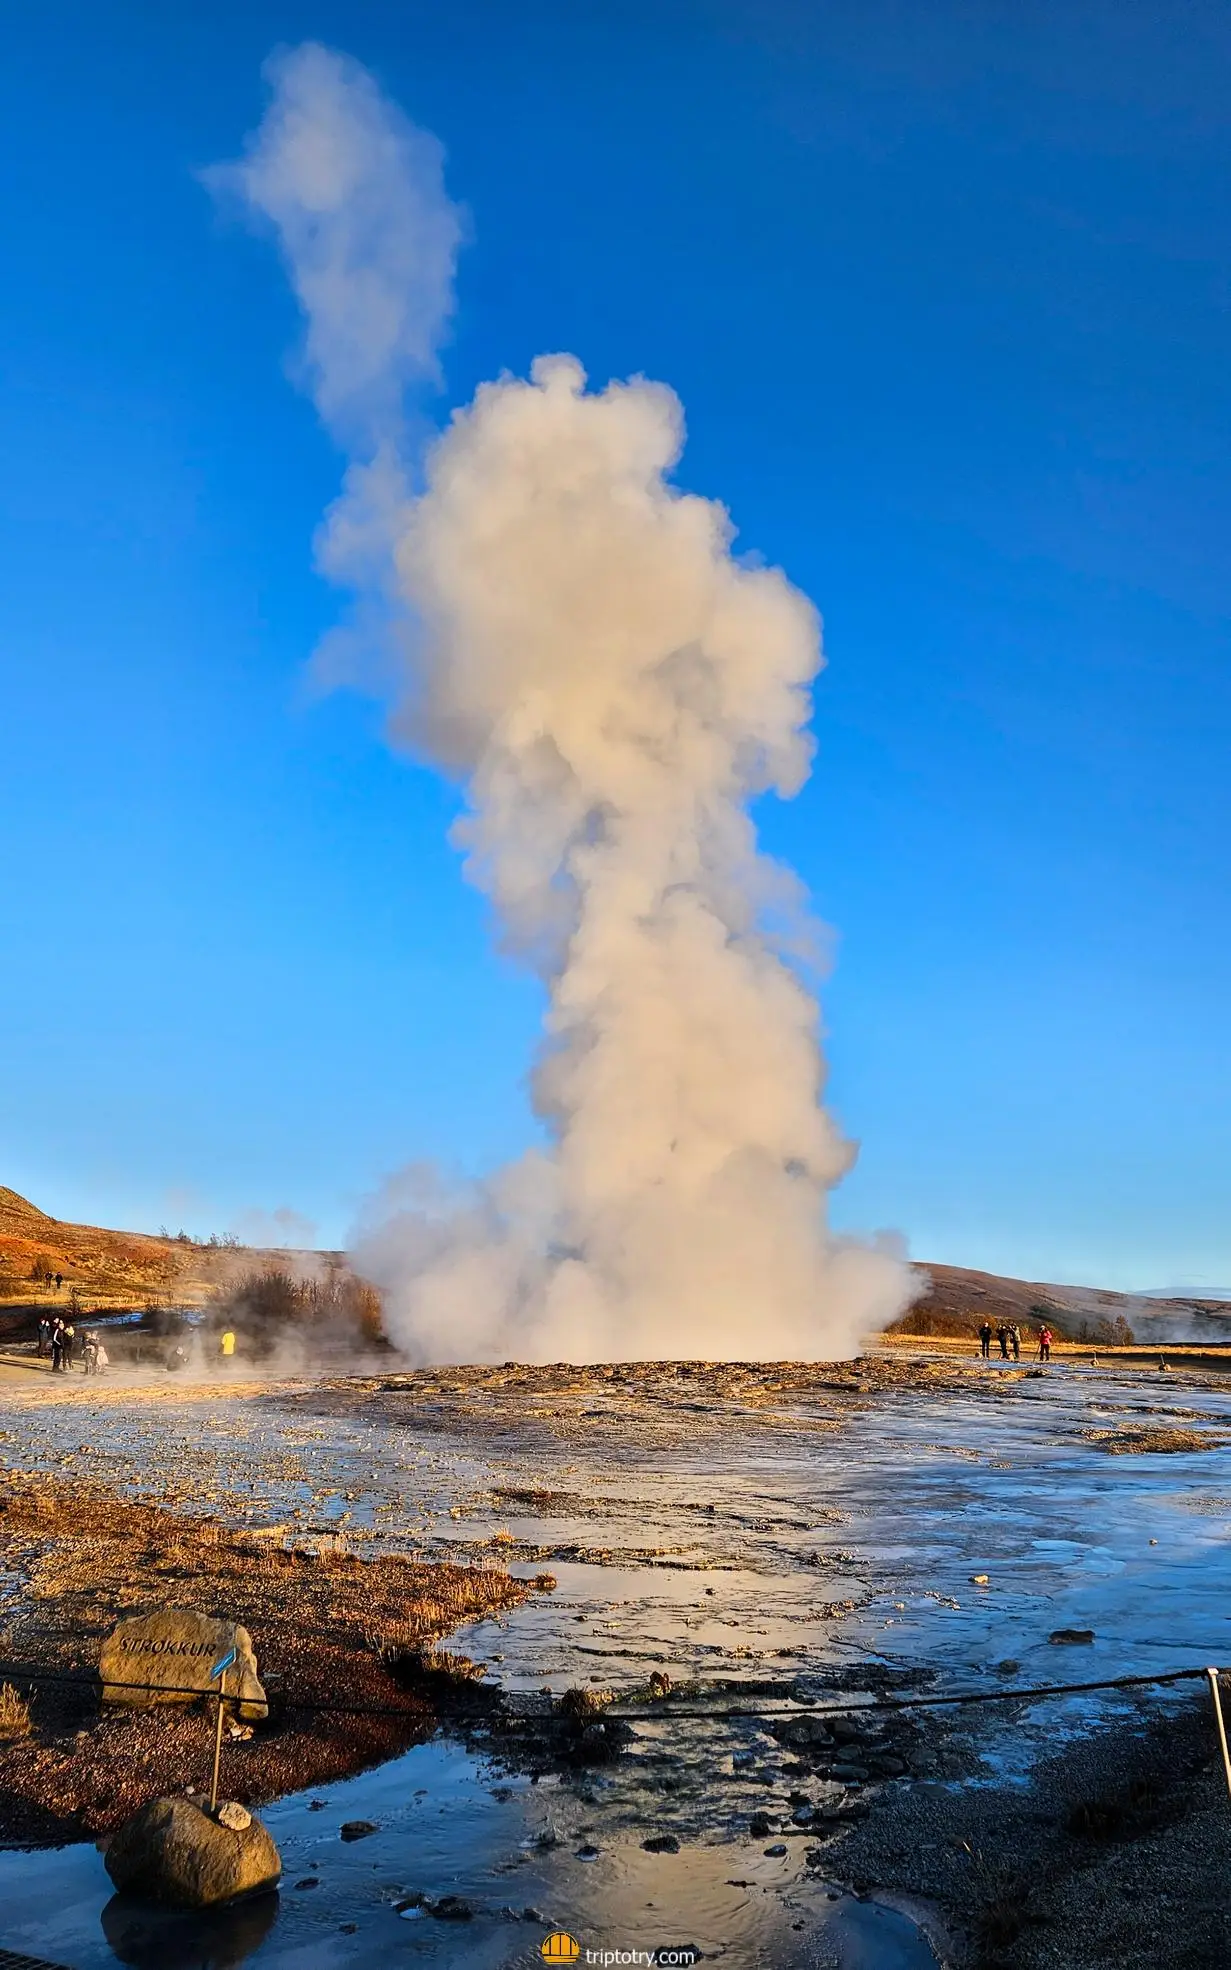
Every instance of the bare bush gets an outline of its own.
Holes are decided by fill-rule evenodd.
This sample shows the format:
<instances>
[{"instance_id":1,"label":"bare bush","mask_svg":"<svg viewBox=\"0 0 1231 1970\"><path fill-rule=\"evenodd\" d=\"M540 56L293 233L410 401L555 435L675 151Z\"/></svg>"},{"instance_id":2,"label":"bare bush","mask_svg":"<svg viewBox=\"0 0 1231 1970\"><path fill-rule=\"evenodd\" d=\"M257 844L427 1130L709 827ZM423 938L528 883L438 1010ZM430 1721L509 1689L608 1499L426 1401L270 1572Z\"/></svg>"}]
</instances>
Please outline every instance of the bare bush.
<instances>
[{"instance_id":1,"label":"bare bush","mask_svg":"<svg viewBox=\"0 0 1231 1970\"><path fill-rule=\"evenodd\" d=\"M1076 1338L1083 1342L1106 1347L1125 1347L1135 1345L1136 1337L1133 1329L1123 1315L1117 1315L1113 1320L1104 1316L1095 1321L1084 1321L1077 1332Z\"/></svg>"},{"instance_id":2,"label":"bare bush","mask_svg":"<svg viewBox=\"0 0 1231 1970\"><path fill-rule=\"evenodd\" d=\"M242 1336L247 1353L258 1357L272 1354L287 1338L296 1337L312 1343L330 1335L374 1347L384 1341L380 1297L372 1286L341 1266L331 1265L319 1276L298 1278L286 1267L272 1266L248 1273L221 1294L212 1307L210 1325L216 1332L228 1326Z\"/></svg>"}]
</instances>

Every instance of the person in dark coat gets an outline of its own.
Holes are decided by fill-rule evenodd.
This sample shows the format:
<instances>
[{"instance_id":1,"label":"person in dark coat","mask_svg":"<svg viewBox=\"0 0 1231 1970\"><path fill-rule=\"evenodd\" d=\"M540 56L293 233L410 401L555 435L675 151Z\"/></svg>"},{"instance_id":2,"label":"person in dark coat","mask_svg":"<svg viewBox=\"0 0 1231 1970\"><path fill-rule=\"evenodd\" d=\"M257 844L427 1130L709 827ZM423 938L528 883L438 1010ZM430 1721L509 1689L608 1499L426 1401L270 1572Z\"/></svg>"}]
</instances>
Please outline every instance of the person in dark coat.
<instances>
[{"instance_id":1,"label":"person in dark coat","mask_svg":"<svg viewBox=\"0 0 1231 1970\"><path fill-rule=\"evenodd\" d=\"M993 1331L991 1324L985 1319L979 1329L980 1350L982 1359L990 1359L990 1347Z\"/></svg>"}]
</instances>

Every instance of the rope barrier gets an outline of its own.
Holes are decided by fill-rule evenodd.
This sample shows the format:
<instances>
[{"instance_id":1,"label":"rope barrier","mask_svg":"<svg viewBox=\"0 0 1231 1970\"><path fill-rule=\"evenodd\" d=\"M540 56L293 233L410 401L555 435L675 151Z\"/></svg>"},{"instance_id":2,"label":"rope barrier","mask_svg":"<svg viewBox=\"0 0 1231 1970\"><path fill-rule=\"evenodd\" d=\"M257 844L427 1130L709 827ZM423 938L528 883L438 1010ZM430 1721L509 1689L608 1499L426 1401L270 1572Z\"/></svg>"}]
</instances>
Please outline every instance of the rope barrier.
<instances>
[{"instance_id":1,"label":"rope barrier","mask_svg":"<svg viewBox=\"0 0 1231 1970\"><path fill-rule=\"evenodd\" d=\"M640 1709L624 1709L617 1698L610 1710L626 1721L659 1720L668 1715L681 1720L730 1721L771 1716L825 1717L874 1716L910 1710L970 1706L997 1702L1036 1701L1059 1696L1172 1685L1187 1680L1205 1680L1224 1671L1195 1667L1148 1674L938 1696L878 1697L851 1703L819 1705L800 1700L783 1706L730 1706L684 1709L667 1695ZM354 1705L332 1700L299 1698L277 1691L272 1699L282 1707L304 1713L421 1718L422 1710L408 1705ZM0 1663L0 1678L25 1684L69 1685L99 1691L103 1685L97 1674L46 1670L27 1665ZM105 1688L166 1697L196 1698L215 1694L210 1690L146 1683L106 1681ZM245 1699L234 1695L227 1702L242 1703Z\"/></svg>"},{"instance_id":2,"label":"rope barrier","mask_svg":"<svg viewBox=\"0 0 1231 1970\"><path fill-rule=\"evenodd\" d=\"M1107 1690L1166 1685L1184 1680L1206 1678L1206 1668L1191 1668L1159 1673L991 1691L966 1692L947 1696L877 1697L857 1703L837 1705L817 1705L802 1700L777 1708L682 1711L672 1704L674 1714L682 1716L740 1718L772 1715L817 1717L862 1715L867 1716L888 1712L1013 1701L1036 1700L1054 1696ZM621 1711L620 1715L639 1720L661 1715L668 1699L660 1699L650 1707L636 1711Z\"/></svg>"}]
</instances>

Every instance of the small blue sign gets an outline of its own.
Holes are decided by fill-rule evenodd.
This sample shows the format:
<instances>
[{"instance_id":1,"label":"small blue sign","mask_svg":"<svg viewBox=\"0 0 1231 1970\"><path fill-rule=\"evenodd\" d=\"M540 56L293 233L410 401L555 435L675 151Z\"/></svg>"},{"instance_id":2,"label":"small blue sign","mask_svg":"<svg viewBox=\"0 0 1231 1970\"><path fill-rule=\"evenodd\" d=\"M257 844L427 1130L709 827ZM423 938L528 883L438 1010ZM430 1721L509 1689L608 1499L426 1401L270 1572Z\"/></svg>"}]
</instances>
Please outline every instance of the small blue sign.
<instances>
[{"instance_id":1,"label":"small blue sign","mask_svg":"<svg viewBox=\"0 0 1231 1970\"><path fill-rule=\"evenodd\" d=\"M209 1672L209 1680L214 1680L223 1674L237 1659L237 1650L233 1647L229 1652L219 1659Z\"/></svg>"}]
</instances>

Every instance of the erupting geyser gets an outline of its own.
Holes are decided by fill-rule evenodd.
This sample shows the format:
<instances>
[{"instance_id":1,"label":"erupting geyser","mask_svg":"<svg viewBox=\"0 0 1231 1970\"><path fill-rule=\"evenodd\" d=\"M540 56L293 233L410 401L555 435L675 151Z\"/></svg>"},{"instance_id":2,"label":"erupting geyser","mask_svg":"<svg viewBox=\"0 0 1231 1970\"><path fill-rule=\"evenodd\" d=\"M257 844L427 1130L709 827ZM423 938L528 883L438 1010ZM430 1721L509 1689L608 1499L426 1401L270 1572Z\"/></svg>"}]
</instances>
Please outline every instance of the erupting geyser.
<instances>
[{"instance_id":1,"label":"erupting geyser","mask_svg":"<svg viewBox=\"0 0 1231 1970\"><path fill-rule=\"evenodd\" d=\"M818 617L780 572L737 562L726 510L669 483L684 438L681 406L670 389L638 378L593 392L572 356L540 357L529 377L487 384L428 449L413 486L404 390L433 369L460 228L443 188L439 146L408 123L360 67L311 45L273 65L274 101L243 162L221 174L276 226L308 322L307 361L316 403L355 459L322 541L322 564L360 592L353 635L379 629L396 655L395 733L465 783L467 874L492 897L510 942L542 972L550 1002L532 1088L552 1144L459 1196L415 1170L391 1181L358 1230L356 1263L384 1288L392 1335L417 1360L830 1357L849 1353L913 1297L912 1277L897 1257L830 1233L825 1201L852 1158L823 1105L817 1005L764 925L792 905L792 879L758 853L747 804L764 790L793 795L809 772L809 686L821 663Z\"/></svg>"}]
</instances>

